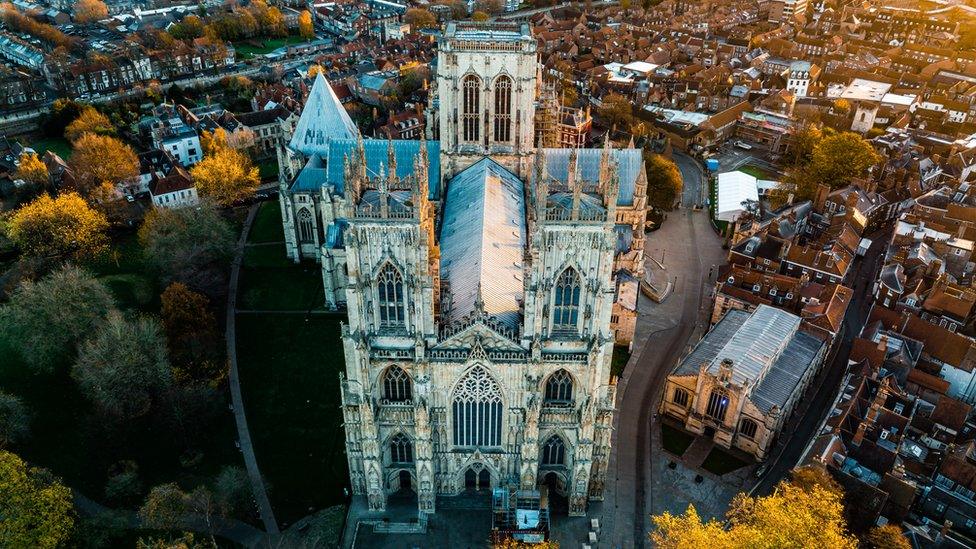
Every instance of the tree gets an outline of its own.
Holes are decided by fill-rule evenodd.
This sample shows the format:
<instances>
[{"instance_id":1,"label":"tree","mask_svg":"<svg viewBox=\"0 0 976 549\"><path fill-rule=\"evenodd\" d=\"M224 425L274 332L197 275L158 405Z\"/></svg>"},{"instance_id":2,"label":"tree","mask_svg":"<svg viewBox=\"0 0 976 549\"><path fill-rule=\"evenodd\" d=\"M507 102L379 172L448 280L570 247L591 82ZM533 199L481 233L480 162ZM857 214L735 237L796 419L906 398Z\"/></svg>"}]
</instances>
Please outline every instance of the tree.
<instances>
[{"instance_id":1,"label":"tree","mask_svg":"<svg viewBox=\"0 0 976 549\"><path fill-rule=\"evenodd\" d=\"M85 133L75 142L70 164L73 170L78 190L82 196L90 196L105 184L116 185L139 176L139 161L133 149L114 137Z\"/></svg>"},{"instance_id":2,"label":"tree","mask_svg":"<svg viewBox=\"0 0 976 549\"><path fill-rule=\"evenodd\" d=\"M631 0L620 0L620 7L625 11L629 10L631 6Z\"/></svg>"},{"instance_id":3,"label":"tree","mask_svg":"<svg viewBox=\"0 0 976 549\"><path fill-rule=\"evenodd\" d=\"M226 265L232 253L234 242L233 232L228 224L213 207L203 206L199 208L187 208L175 210L153 210L148 213L139 232L139 239L142 244L146 260L159 274L165 282L181 282L193 290L212 296L224 289Z\"/></svg>"},{"instance_id":4,"label":"tree","mask_svg":"<svg viewBox=\"0 0 976 549\"><path fill-rule=\"evenodd\" d=\"M45 194L18 209L11 218L8 236L28 256L44 258L61 257L83 258L93 256L105 249L108 240L106 234L108 223L103 214L91 208L81 197L74 193L66 193L53 198Z\"/></svg>"},{"instance_id":5,"label":"tree","mask_svg":"<svg viewBox=\"0 0 976 549\"><path fill-rule=\"evenodd\" d=\"M71 122L65 129L65 137L68 141L73 143L77 142L80 137L86 133L93 133L99 135L114 135L115 129L109 118L93 107L85 107L76 119Z\"/></svg>"},{"instance_id":6,"label":"tree","mask_svg":"<svg viewBox=\"0 0 976 549\"><path fill-rule=\"evenodd\" d=\"M267 9L264 25L265 31L268 35L279 37L287 36L288 33L283 14L281 12L277 7L271 7Z\"/></svg>"},{"instance_id":7,"label":"tree","mask_svg":"<svg viewBox=\"0 0 976 549\"><path fill-rule=\"evenodd\" d=\"M71 491L44 470L28 467L19 456L0 450L0 546L11 547L53 548L60 546L68 539L74 523Z\"/></svg>"},{"instance_id":8,"label":"tree","mask_svg":"<svg viewBox=\"0 0 976 549\"><path fill-rule=\"evenodd\" d=\"M108 9L105 3L101 0L78 0L74 5L74 21L81 23L86 23L103 19L108 17Z\"/></svg>"},{"instance_id":9,"label":"tree","mask_svg":"<svg viewBox=\"0 0 976 549\"><path fill-rule=\"evenodd\" d=\"M826 470L823 466L810 465L796 469L791 473L790 483L808 492L812 492L814 488L819 487L835 495L839 498L843 498L843 489L840 485Z\"/></svg>"},{"instance_id":10,"label":"tree","mask_svg":"<svg viewBox=\"0 0 976 549\"><path fill-rule=\"evenodd\" d=\"M758 547L793 548L817 547L854 549L857 545L856 539L846 532L841 497L815 484L810 491L783 481L771 496L753 498L741 493L735 498L726 514L728 527L715 520L702 521L691 505L683 515L675 516L668 512L652 518L657 529L650 536L656 547L667 549L702 547L719 548Z\"/></svg>"},{"instance_id":11,"label":"tree","mask_svg":"<svg viewBox=\"0 0 976 549\"><path fill-rule=\"evenodd\" d=\"M628 133L633 122L632 102L626 97L615 93L610 93L603 97L602 106L598 109L598 113L604 120L609 127L614 128L618 131Z\"/></svg>"},{"instance_id":12,"label":"tree","mask_svg":"<svg viewBox=\"0 0 976 549\"><path fill-rule=\"evenodd\" d=\"M298 31L300 36L305 40L311 40L315 38L314 27L311 13L307 10L303 10L299 16L298 23Z\"/></svg>"},{"instance_id":13,"label":"tree","mask_svg":"<svg viewBox=\"0 0 976 549\"><path fill-rule=\"evenodd\" d=\"M30 419L26 408L19 398L11 394L0 391L0 449L9 448L15 443L24 439L30 431Z\"/></svg>"},{"instance_id":14,"label":"tree","mask_svg":"<svg viewBox=\"0 0 976 549\"><path fill-rule=\"evenodd\" d=\"M823 138L823 133L817 125L809 124L801 128L793 134L793 139L790 146L790 161L793 166L802 166L808 164L812 158L814 148Z\"/></svg>"},{"instance_id":15,"label":"tree","mask_svg":"<svg viewBox=\"0 0 976 549\"><path fill-rule=\"evenodd\" d=\"M898 525L890 523L882 526L876 526L871 529L864 538L862 546L868 549L911 549L911 545L906 538L902 530Z\"/></svg>"},{"instance_id":16,"label":"tree","mask_svg":"<svg viewBox=\"0 0 976 549\"><path fill-rule=\"evenodd\" d=\"M47 185L49 180L49 175L47 167L41 160L35 152L23 152L19 159L19 164L13 175L13 179L21 179L37 188L43 187Z\"/></svg>"},{"instance_id":17,"label":"tree","mask_svg":"<svg viewBox=\"0 0 976 549\"><path fill-rule=\"evenodd\" d=\"M140 417L146 414L164 391L170 387L172 378L165 342L157 321L147 316L128 318L118 311L112 311L108 315L105 322L98 326L92 338L83 345L72 371L72 377L77 381L82 392L102 411L113 418L121 420Z\"/></svg>"},{"instance_id":18,"label":"tree","mask_svg":"<svg viewBox=\"0 0 976 549\"><path fill-rule=\"evenodd\" d=\"M205 32L205 26L201 18L195 15L188 15L179 22L171 26L168 31L171 36L178 40L192 40L204 36Z\"/></svg>"},{"instance_id":19,"label":"tree","mask_svg":"<svg viewBox=\"0 0 976 549\"><path fill-rule=\"evenodd\" d=\"M229 147L223 147L215 150L194 166L190 172L195 181L198 191L202 197L210 199L221 205L228 206L239 200L252 197L260 183L258 169L254 166L247 154Z\"/></svg>"},{"instance_id":20,"label":"tree","mask_svg":"<svg viewBox=\"0 0 976 549\"><path fill-rule=\"evenodd\" d=\"M174 282L165 289L161 296L161 316L175 373L178 380L208 381L213 387L222 382L226 374L219 347L219 340L216 321L210 309L210 303L207 297L188 288L185 284Z\"/></svg>"},{"instance_id":21,"label":"tree","mask_svg":"<svg viewBox=\"0 0 976 549\"><path fill-rule=\"evenodd\" d=\"M215 545L196 541L194 535L190 533L183 533L180 537L171 539L161 538L141 538L137 540L136 549L212 549Z\"/></svg>"},{"instance_id":22,"label":"tree","mask_svg":"<svg viewBox=\"0 0 976 549\"><path fill-rule=\"evenodd\" d=\"M648 204L654 208L660 210L671 211L681 194L683 187L683 180L679 169L673 161L658 154L650 154L645 163L645 167L647 178L647 192Z\"/></svg>"},{"instance_id":23,"label":"tree","mask_svg":"<svg viewBox=\"0 0 976 549\"><path fill-rule=\"evenodd\" d=\"M848 185L852 178L865 176L870 168L879 162L880 158L870 143L858 134L851 132L843 132L825 137L818 142L813 149L810 161L806 169L813 177L816 182L825 184L832 188L838 188Z\"/></svg>"},{"instance_id":24,"label":"tree","mask_svg":"<svg viewBox=\"0 0 976 549\"><path fill-rule=\"evenodd\" d=\"M213 493L215 502L220 515L226 518L239 518L244 514L249 512L253 506L253 496L249 478L245 470L237 466L225 466L219 473L214 482Z\"/></svg>"},{"instance_id":25,"label":"tree","mask_svg":"<svg viewBox=\"0 0 976 549\"><path fill-rule=\"evenodd\" d=\"M471 17L473 21L479 22L483 22L489 20L489 16L486 12L478 10L474 12Z\"/></svg>"},{"instance_id":26,"label":"tree","mask_svg":"<svg viewBox=\"0 0 976 549\"><path fill-rule=\"evenodd\" d=\"M74 351L78 343L91 332L92 328L103 319L114 306L113 298L105 286L87 272L72 266L65 266L38 282L26 281L14 292L9 303L0 308L0 333L25 361L37 371L50 372L59 361Z\"/></svg>"},{"instance_id":27,"label":"tree","mask_svg":"<svg viewBox=\"0 0 976 549\"><path fill-rule=\"evenodd\" d=\"M85 106L82 104L69 99L58 98L54 101L41 127L45 134L50 137L62 137L67 126L79 116Z\"/></svg>"},{"instance_id":28,"label":"tree","mask_svg":"<svg viewBox=\"0 0 976 549\"><path fill-rule=\"evenodd\" d=\"M186 516L195 515L205 523L212 539L213 530L213 520L216 508L212 493L206 488L201 486L188 493L181 490L176 484L171 483L154 487L150 492L139 512L147 526L157 529L174 529L182 525ZM211 539L215 546L217 544Z\"/></svg>"},{"instance_id":29,"label":"tree","mask_svg":"<svg viewBox=\"0 0 976 549\"><path fill-rule=\"evenodd\" d=\"M422 29L437 28L437 22L436 18L429 10L422 8L409 8L405 14L403 20L410 25L412 29Z\"/></svg>"},{"instance_id":30,"label":"tree","mask_svg":"<svg viewBox=\"0 0 976 549\"><path fill-rule=\"evenodd\" d=\"M109 472L105 488L105 496L108 501L125 505L130 504L134 498L138 496L142 489L142 484L139 478L138 469L138 465L133 461L129 460L125 460L115 464Z\"/></svg>"}]
</instances>

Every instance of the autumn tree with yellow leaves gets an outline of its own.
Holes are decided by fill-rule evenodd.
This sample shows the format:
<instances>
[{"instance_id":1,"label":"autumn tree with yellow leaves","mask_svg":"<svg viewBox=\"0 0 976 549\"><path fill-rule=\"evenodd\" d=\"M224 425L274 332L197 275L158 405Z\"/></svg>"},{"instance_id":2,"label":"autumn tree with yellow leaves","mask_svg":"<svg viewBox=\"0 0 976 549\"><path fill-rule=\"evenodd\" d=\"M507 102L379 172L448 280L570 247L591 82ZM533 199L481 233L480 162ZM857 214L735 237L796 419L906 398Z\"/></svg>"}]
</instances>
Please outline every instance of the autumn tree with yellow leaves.
<instances>
[{"instance_id":1,"label":"autumn tree with yellow leaves","mask_svg":"<svg viewBox=\"0 0 976 549\"><path fill-rule=\"evenodd\" d=\"M115 129L109 118L93 107L85 107L76 119L65 127L65 137L69 142L73 143L77 142L80 137L86 133L91 133L99 135L114 135Z\"/></svg>"},{"instance_id":2,"label":"autumn tree with yellow leaves","mask_svg":"<svg viewBox=\"0 0 976 549\"><path fill-rule=\"evenodd\" d=\"M46 165L42 162L37 154L33 152L23 152L20 157L18 166L14 173L13 179L19 179L38 185L43 185L47 183L49 174Z\"/></svg>"},{"instance_id":3,"label":"autumn tree with yellow leaves","mask_svg":"<svg viewBox=\"0 0 976 549\"><path fill-rule=\"evenodd\" d=\"M652 518L656 529L650 536L656 547L664 549L690 549L704 547L711 549L729 549L745 547L796 548L855 549L858 541L848 533L843 516L842 494L819 482L796 484L784 481L779 484L772 495L761 497L750 497L741 493L735 498L726 514L726 523L713 520L703 521L691 504L683 515L673 515L667 512Z\"/></svg>"},{"instance_id":4,"label":"autumn tree with yellow leaves","mask_svg":"<svg viewBox=\"0 0 976 549\"><path fill-rule=\"evenodd\" d=\"M14 213L9 223L8 236L26 255L34 257L89 257L103 251L108 241L106 234L108 223L104 215L100 212L91 208L85 200L75 193L65 193L52 198L46 194L23 206Z\"/></svg>"},{"instance_id":5,"label":"autumn tree with yellow leaves","mask_svg":"<svg viewBox=\"0 0 976 549\"><path fill-rule=\"evenodd\" d=\"M105 3L101 0L78 0L74 5L74 19L76 22L83 23L100 20L108 17L108 9Z\"/></svg>"},{"instance_id":6,"label":"autumn tree with yellow leaves","mask_svg":"<svg viewBox=\"0 0 976 549\"><path fill-rule=\"evenodd\" d=\"M8 452L0 451L0 539L4 547L54 548L66 545L74 525L74 516L71 491L47 471L29 466L18 456Z\"/></svg>"},{"instance_id":7,"label":"autumn tree with yellow leaves","mask_svg":"<svg viewBox=\"0 0 976 549\"><path fill-rule=\"evenodd\" d=\"M248 155L228 145L223 129L218 129L213 135L205 138L203 145L207 155L190 170L200 195L224 206L230 205L239 200L251 197L257 189L260 183L259 172Z\"/></svg>"},{"instance_id":8,"label":"autumn tree with yellow leaves","mask_svg":"<svg viewBox=\"0 0 976 549\"><path fill-rule=\"evenodd\" d=\"M311 14L308 10L304 10L299 14L298 25L298 31L300 36L305 40L311 40L315 37L313 21Z\"/></svg>"},{"instance_id":9,"label":"autumn tree with yellow leaves","mask_svg":"<svg viewBox=\"0 0 976 549\"><path fill-rule=\"evenodd\" d=\"M139 176L139 163L138 158L132 148L116 138L85 132L74 144L73 152L69 163L74 173L78 192L87 198L98 198L106 186L111 187Z\"/></svg>"}]
</instances>

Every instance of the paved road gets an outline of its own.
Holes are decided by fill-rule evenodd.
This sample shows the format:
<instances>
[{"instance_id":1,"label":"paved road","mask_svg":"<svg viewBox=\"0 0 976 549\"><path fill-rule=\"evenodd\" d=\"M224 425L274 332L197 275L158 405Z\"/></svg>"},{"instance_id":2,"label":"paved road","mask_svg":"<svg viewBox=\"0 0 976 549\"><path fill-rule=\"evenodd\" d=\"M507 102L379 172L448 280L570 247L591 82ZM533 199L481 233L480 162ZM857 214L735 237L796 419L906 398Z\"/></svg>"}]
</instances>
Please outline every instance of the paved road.
<instances>
[{"instance_id":1,"label":"paved road","mask_svg":"<svg viewBox=\"0 0 976 549\"><path fill-rule=\"evenodd\" d=\"M685 351L689 339L703 324L703 298L707 296L709 266L723 262L725 256L720 240L711 229L706 212L683 209L669 213L661 229L649 235L646 250L647 256L663 261L671 277L676 279L675 290L661 305L641 297L634 355L618 385L617 410L606 497L603 507L603 523L609 539L600 541L612 547L640 547L647 538L649 501L653 496L648 475L652 461L649 436L652 418L667 373ZM695 204L702 185L701 174L688 160L681 159L679 165L686 180L682 203Z\"/></svg>"},{"instance_id":2,"label":"paved road","mask_svg":"<svg viewBox=\"0 0 976 549\"><path fill-rule=\"evenodd\" d=\"M751 492L756 495L768 495L776 485L797 464L812 437L816 435L837 394L841 382L847 369L852 340L859 335L866 321L873 302L871 291L880 266L880 259L890 238L890 229L872 236L872 245L865 256L856 260L855 271L852 276L854 295L844 321L844 332L833 360L815 379L806 398L813 398L808 403L800 402L808 407L787 425L788 434L781 454L770 463L767 473Z\"/></svg>"},{"instance_id":3,"label":"paved road","mask_svg":"<svg viewBox=\"0 0 976 549\"><path fill-rule=\"evenodd\" d=\"M703 205L707 187L701 166L692 158L685 154L675 150L673 153L673 159L681 173L684 184L684 188L682 194L681 206L684 208Z\"/></svg>"}]
</instances>

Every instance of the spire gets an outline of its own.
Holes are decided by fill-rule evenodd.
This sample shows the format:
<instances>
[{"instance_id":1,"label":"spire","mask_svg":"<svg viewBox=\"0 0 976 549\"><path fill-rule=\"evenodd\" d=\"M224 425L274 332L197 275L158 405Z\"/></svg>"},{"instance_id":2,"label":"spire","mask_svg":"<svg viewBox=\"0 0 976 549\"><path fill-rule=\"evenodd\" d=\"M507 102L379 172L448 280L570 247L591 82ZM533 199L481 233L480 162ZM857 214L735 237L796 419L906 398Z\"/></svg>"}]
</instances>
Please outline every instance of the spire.
<instances>
[{"instance_id":1,"label":"spire","mask_svg":"<svg viewBox=\"0 0 976 549\"><path fill-rule=\"evenodd\" d=\"M321 72L316 76L288 147L307 155L327 153L330 141L338 139L353 139L359 131Z\"/></svg>"},{"instance_id":2,"label":"spire","mask_svg":"<svg viewBox=\"0 0 976 549\"><path fill-rule=\"evenodd\" d=\"M397 178L397 162L392 139L388 139L388 148L387 152L389 171L388 175L389 183L388 188L393 189Z\"/></svg>"},{"instance_id":3,"label":"spire","mask_svg":"<svg viewBox=\"0 0 976 549\"><path fill-rule=\"evenodd\" d=\"M567 182L572 192L572 210L571 217L573 221L578 220L579 216L583 185L582 181L578 178L576 173L578 160L577 149L573 148L570 153Z\"/></svg>"},{"instance_id":4,"label":"spire","mask_svg":"<svg viewBox=\"0 0 976 549\"><path fill-rule=\"evenodd\" d=\"M482 317L485 316L485 304L483 299L482 286L480 280L477 285L476 294L474 305L476 316Z\"/></svg>"},{"instance_id":5,"label":"spire","mask_svg":"<svg viewBox=\"0 0 976 549\"><path fill-rule=\"evenodd\" d=\"M549 189L549 185L546 175L546 165L545 152L537 149L535 158L534 179L535 183L533 191L536 203L536 219L542 221L545 217Z\"/></svg>"},{"instance_id":6,"label":"spire","mask_svg":"<svg viewBox=\"0 0 976 549\"><path fill-rule=\"evenodd\" d=\"M367 166L365 154L365 147L363 138L361 133L357 132L357 164L356 169L363 183L366 181L367 173Z\"/></svg>"}]
</instances>

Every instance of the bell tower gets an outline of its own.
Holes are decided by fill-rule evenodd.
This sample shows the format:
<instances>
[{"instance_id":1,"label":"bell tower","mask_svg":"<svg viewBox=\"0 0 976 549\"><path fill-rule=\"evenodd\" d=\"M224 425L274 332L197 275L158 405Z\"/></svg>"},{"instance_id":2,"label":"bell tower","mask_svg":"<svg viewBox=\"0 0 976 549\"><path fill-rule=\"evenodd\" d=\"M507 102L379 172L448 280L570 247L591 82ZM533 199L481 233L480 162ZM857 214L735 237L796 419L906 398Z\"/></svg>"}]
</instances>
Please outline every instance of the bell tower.
<instances>
[{"instance_id":1,"label":"bell tower","mask_svg":"<svg viewBox=\"0 0 976 549\"><path fill-rule=\"evenodd\" d=\"M441 165L446 168L445 180L485 156L489 156L518 175L524 166L519 159L529 156L534 149L534 103L537 87L537 44L527 23L489 23L451 22L438 44L438 69L437 73L438 113L442 158Z\"/></svg>"}]
</instances>

